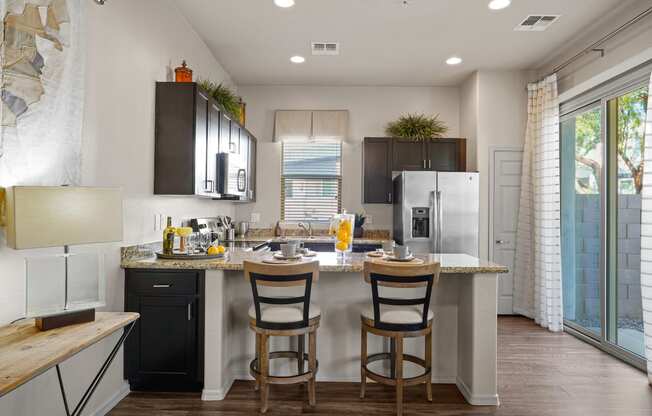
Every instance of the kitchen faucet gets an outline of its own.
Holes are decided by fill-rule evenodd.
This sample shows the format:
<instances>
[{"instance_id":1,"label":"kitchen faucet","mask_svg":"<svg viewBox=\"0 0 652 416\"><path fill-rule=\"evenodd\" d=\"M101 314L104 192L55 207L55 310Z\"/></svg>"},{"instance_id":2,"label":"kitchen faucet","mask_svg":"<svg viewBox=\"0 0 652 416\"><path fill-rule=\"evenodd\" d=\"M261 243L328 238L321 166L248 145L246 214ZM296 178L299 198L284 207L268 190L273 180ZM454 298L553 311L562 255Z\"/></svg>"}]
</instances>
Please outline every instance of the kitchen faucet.
<instances>
[{"instance_id":1,"label":"kitchen faucet","mask_svg":"<svg viewBox=\"0 0 652 416\"><path fill-rule=\"evenodd\" d=\"M301 222L298 224L298 227L302 229L309 234L307 236L311 238L313 236L313 232L312 225L310 221L309 221L307 222L308 226L305 225L305 223Z\"/></svg>"}]
</instances>

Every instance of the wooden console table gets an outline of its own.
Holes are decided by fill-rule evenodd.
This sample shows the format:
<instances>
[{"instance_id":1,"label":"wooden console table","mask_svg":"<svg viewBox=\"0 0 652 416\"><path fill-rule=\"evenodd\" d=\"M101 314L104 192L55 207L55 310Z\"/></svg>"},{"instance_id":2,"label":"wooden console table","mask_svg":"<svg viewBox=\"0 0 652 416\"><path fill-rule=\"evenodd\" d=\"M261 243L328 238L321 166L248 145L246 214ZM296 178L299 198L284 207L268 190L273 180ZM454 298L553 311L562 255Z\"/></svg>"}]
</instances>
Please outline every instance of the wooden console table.
<instances>
[{"instance_id":1,"label":"wooden console table","mask_svg":"<svg viewBox=\"0 0 652 416\"><path fill-rule=\"evenodd\" d=\"M139 313L117 312L97 312L95 321L44 331L37 330L33 318L13 324L0 327L0 398L18 387L55 366L67 416L79 416L102 379L121 346L139 318ZM71 413L63 384L59 364L83 350L116 332L123 328L122 335L101 367L77 405Z\"/></svg>"}]
</instances>

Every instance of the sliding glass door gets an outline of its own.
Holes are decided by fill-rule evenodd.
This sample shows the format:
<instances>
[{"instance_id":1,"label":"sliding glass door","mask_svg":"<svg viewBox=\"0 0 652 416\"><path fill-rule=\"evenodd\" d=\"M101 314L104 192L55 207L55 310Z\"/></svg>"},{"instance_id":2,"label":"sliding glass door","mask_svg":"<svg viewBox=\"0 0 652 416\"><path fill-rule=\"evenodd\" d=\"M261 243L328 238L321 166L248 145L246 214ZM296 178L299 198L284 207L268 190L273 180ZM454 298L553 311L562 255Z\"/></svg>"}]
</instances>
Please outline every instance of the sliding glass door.
<instances>
[{"instance_id":1,"label":"sliding glass door","mask_svg":"<svg viewBox=\"0 0 652 416\"><path fill-rule=\"evenodd\" d=\"M647 87L641 87L611 99L607 102L611 163L614 172L610 176L611 202L609 207L613 212L611 219L612 231L610 265L608 285L609 289L609 318L607 323L610 330L608 339L630 352L644 356L644 340L640 277L641 193L643 185L643 152L645 141L646 108L648 91Z\"/></svg>"},{"instance_id":2,"label":"sliding glass door","mask_svg":"<svg viewBox=\"0 0 652 416\"><path fill-rule=\"evenodd\" d=\"M562 215L563 259L563 277L564 313L565 319L598 336L602 335L601 314L601 261L603 257L602 236L604 232L602 228L603 218L601 204L603 192L602 178L604 161L601 129L602 111L599 103L577 111L563 119L561 124L562 164L562 197L563 211Z\"/></svg>"},{"instance_id":3,"label":"sliding glass door","mask_svg":"<svg viewBox=\"0 0 652 416\"><path fill-rule=\"evenodd\" d=\"M565 325L578 333L593 340L602 348L636 365L641 365L644 347L640 276L641 191L643 186L645 122L648 91L646 84L630 82L627 86L615 89L591 102L564 114L561 121L562 262Z\"/></svg>"}]
</instances>

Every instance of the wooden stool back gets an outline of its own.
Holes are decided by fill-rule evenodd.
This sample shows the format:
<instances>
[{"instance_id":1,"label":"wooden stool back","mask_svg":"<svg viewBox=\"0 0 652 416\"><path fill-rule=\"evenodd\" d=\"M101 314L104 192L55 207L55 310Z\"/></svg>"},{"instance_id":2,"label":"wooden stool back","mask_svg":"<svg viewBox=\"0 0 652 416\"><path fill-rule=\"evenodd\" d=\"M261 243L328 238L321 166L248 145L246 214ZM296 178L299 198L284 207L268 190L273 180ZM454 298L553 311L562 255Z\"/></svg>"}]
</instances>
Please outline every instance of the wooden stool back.
<instances>
[{"instance_id":1,"label":"wooden stool back","mask_svg":"<svg viewBox=\"0 0 652 416\"><path fill-rule=\"evenodd\" d=\"M374 314L374 327L381 329L393 331L417 331L428 327L428 315L433 284L438 283L441 268L439 263L432 263L412 265L399 263L395 265L373 261L364 261L364 278L366 282L371 284ZM409 306L422 306L422 322L415 324L407 324L385 323L380 320L380 305ZM392 298L384 297L379 294L378 287L409 288L425 287L425 296L417 298Z\"/></svg>"},{"instance_id":2,"label":"wooden stool back","mask_svg":"<svg viewBox=\"0 0 652 416\"><path fill-rule=\"evenodd\" d=\"M309 326L309 312L312 282L319 279L319 262L315 261L292 264L271 264L255 262L245 260L243 263L245 279L250 280L256 315L256 326L267 329L276 330L284 330L302 328ZM261 319L261 304L276 305L290 305L299 303L303 305L303 316L301 321L286 323L267 322ZM273 297L261 296L258 291L258 286L277 287L291 287L304 286L304 296L282 297Z\"/></svg>"}]
</instances>

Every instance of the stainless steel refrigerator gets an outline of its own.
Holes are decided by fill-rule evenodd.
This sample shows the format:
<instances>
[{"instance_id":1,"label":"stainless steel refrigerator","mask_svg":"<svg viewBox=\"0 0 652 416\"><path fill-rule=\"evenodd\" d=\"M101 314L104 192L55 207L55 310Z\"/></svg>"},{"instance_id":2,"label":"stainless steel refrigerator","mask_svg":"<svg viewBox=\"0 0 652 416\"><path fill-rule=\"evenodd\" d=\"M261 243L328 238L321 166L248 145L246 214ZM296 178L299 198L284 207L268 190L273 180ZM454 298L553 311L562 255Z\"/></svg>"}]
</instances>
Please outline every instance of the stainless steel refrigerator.
<instances>
[{"instance_id":1,"label":"stainless steel refrigerator","mask_svg":"<svg viewBox=\"0 0 652 416\"><path fill-rule=\"evenodd\" d=\"M394 238L398 244L407 245L412 252L420 254L429 253L465 253L477 257L479 252L479 173L445 172L403 171L394 178L393 231Z\"/></svg>"}]
</instances>

